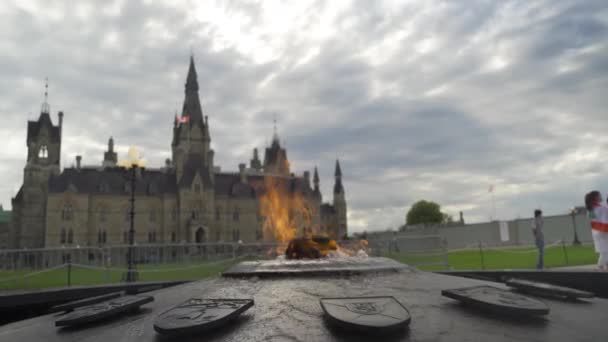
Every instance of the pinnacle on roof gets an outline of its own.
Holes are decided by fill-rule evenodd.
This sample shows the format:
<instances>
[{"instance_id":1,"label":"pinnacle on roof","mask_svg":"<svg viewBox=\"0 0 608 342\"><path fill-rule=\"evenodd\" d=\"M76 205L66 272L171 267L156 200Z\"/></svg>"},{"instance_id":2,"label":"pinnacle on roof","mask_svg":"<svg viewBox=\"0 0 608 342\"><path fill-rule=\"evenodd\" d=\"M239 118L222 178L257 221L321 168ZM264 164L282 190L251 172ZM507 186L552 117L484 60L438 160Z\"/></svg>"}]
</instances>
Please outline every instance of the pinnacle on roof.
<instances>
[{"instance_id":1,"label":"pinnacle on roof","mask_svg":"<svg viewBox=\"0 0 608 342\"><path fill-rule=\"evenodd\" d=\"M198 91L199 89L197 79L197 74L194 63L193 56L192 54L190 57L190 62L189 67L186 84L185 86L187 91L189 90L194 91Z\"/></svg>"},{"instance_id":2,"label":"pinnacle on roof","mask_svg":"<svg viewBox=\"0 0 608 342\"><path fill-rule=\"evenodd\" d=\"M339 162L338 158L337 160L336 158L335 175L335 177L341 177L342 175L341 168Z\"/></svg>"},{"instance_id":3,"label":"pinnacle on roof","mask_svg":"<svg viewBox=\"0 0 608 342\"><path fill-rule=\"evenodd\" d=\"M320 180L319 177L317 168L315 165L314 171L313 182L316 184L318 184Z\"/></svg>"}]
</instances>

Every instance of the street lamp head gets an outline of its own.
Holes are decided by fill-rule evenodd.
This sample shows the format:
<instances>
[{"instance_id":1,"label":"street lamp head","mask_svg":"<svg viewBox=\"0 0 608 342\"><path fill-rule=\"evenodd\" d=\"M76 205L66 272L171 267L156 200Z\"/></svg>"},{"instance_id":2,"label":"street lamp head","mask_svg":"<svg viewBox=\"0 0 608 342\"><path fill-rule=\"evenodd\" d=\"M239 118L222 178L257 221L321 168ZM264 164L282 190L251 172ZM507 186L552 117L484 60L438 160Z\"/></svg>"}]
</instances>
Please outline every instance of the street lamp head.
<instances>
[{"instance_id":1,"label":"street lamp head","mask_svg":"<svg viewBox=\"0 0 608 342\"><path fill-rule=\"evenodd\" d=\"M145 160L143 159L143 155L142 155L137 147L133 146L131 146L128 151L127 154L127 159L125 160L121 160L119 164L121 166L127 169L136 168L145 166Z\"/></svg>"}]
</instances>

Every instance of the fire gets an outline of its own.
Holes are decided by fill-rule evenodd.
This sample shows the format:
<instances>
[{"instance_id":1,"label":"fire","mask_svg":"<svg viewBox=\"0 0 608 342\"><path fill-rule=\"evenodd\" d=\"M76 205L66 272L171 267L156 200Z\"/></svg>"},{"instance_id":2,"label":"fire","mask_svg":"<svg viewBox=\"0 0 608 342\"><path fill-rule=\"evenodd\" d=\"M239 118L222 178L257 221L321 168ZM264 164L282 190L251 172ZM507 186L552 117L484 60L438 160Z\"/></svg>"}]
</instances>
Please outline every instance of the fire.
<instances>
[{"instance_id":1,"label":"fire","mask_svg":"<svg viewBox=\"0 0 608 342\"><path fill-rule=\"evenodd\" d=\"M275 177L266 177L264 181L264 193L260 199L260 215L265 219L263 227L265 240L272 240L282 244L275 250L270 250L269 254L285 255L288 259L315 258L338 256L367 256L368 245L366 240L350 241L341 246L334 240L328 237L324 233L319 231L319 226L315 216L317 213L304 197L299 193L289 191L285 178Z\"/></svg>"},{"instance_id":2,"label":"fire","mask_svg":"<svg viewBox=\"0 0 608 342\"><path fill-rule=\"evenodd\" d=\"M313 219L315 212L303 197L302 195L296 192L289 193L286 186L281 186L285 180L277 177L265 177L265 193L260 199L260 213L265 219L263 227L265 238L272 238L275 242L286 243L292 240L298 235L303 233L312 234Z\"/></svg>"}]
</instances>

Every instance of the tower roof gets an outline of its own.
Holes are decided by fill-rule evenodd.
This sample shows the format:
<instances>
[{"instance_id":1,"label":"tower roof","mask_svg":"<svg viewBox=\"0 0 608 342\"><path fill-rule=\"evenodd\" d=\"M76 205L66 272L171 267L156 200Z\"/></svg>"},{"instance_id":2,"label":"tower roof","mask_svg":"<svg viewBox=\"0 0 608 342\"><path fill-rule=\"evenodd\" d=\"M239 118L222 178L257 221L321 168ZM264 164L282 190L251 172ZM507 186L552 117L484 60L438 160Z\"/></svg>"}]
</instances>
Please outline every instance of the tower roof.
<instances>
[{"instance_id":1,"label":"tower roof","mask_svg":"<svg viewBox=\"0 0 608 342\"><path fill-rule=\"evenodd\" d=\"M193 56L191 56L190 61L185 88L185 95L181 117L189 116L189 121L193 124L197 124L204 126L203 114L200 103L198 92L199 88L197 80L197 74L194 63Z\"/></svg>"},{"instance_id":2,"label":"tower roof","mask_svg":"<svg viewBox=\"0 0 608 342\"><path fill-rule=\"evenodd\" d=\"M185 84L186 90L197 91L199 90L197 79L197 74L192 54L190 57L190 62L187 77L186 86Z\"/></svg>"},{"instance_id":3,"label":"tower roof","mask_svg":"<svg viewBox=\"0 0 608 342\"><path fill-rule=\"evenodd\" d=\"M335 177L341 177L342 175L340 164L338 159L336 159L335 173Z\"/></svg>"},{"instance_id":4,"label":"tower roof","mask_svg":"<svg viewBox=\"0 0 608 342\"><path fill-rule=\"evenodd\" d=\"M319 177L317 168L315 165L314 171L313 182L316 184L318 184L320 180Z\"/></svg>"}]
</instances>

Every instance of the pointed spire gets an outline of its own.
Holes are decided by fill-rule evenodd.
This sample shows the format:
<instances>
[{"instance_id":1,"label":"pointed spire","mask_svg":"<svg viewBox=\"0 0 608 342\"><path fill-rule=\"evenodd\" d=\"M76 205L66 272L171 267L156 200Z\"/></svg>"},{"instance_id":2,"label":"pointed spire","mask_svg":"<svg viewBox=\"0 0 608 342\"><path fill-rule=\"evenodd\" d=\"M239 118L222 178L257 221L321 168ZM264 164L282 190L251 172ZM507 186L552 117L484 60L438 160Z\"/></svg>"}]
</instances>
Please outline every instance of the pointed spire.
<instances>
[{"instance_id":1,"label":"pointed spire","mask_svg":"<svg viewBox=\"0 0 608 342\"><path fill-rule=\"evenodd\" d=\"M193 56L191 53L190 59L190 63L185 88L186 86L186 91L198 91L199 89L197 79L197 74L194 63Z\"/></svg>"},{"instance_id":2,"label":"pointed spire","mask_svg":"<svg viewBox=\"0 0 608 342\"><path fill-rule=\"evenodd\" d=\"M112 135L109 139L108 144L108 152L114 152L114 141Z\"/></svg>"},{"instance_id":3,"label":"pointed spire","mask_svg":"<svg viewBox=\"0 0 608 342\"><path fill-rule=\"evenodd\" d=\"M184 117L189 117L188 121L190 125L197 124L202 127L205 124L199 98L198 92L199 88L197 80L197 73L195 68L193 56L191 54L187 78L185 86L185 96L181 116Z\"/></svg>"},{"instance_id":4,"label":"pointed spire","mask_svg":"<svg viewBox=\"0 0 608 342\"><path fill-rule=\"evenodd\" d=\"M41 107L41 113L45 113L49 114L50 112L50 106L48 103L48 78L49 77L45 78L45 84L44 101Z\"/></svg>"},{"instance_id":5,"label":"pointed spire","mask_svg":"<svg viewBox=\"0 0 608 342\"><path fill-rule=\"evenodd\" d=\"M279 139L277 131L277 126L276 113L273 120L273 134L272 143L275 144L279 145Z\"/></svg>"},{"instance_id":6,"label":"pointed spire","mask_svg":"<svg viewBox=\"0 0 608 342\"><path fill-rule=\"evenodd\" d=\"M318 173L318 170L316 166L315 166L314 170L313 181L316 187L317 187L320 181Z\"/></svg>"},{"instance_id":7,"label":"pointed spire","mask_svg":"<svg viewBox=\"0 0 608 342\"><path fill-rule=\"evenodd\" d=\"M336 159L335 173L335 177L337 178L342 176L342 174L340 164L338 159Z\"/></svg>"}]
</instances>

